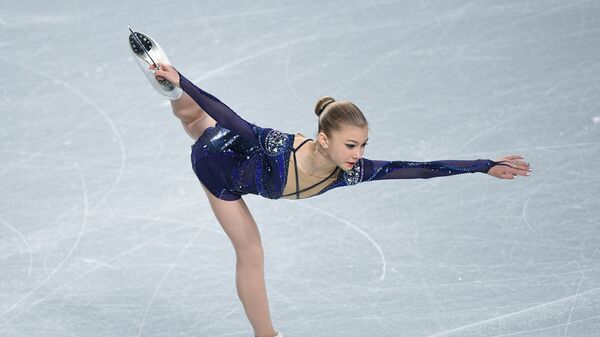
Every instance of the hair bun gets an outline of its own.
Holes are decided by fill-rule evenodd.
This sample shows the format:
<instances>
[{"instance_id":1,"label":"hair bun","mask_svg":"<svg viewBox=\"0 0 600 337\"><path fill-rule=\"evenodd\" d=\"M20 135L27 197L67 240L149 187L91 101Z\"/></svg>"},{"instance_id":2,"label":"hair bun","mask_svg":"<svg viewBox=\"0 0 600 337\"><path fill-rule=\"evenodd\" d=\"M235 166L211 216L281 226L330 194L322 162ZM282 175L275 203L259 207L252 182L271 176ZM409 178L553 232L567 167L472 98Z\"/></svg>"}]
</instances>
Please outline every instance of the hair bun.
<instances>
[{"instance_id":1,"label":"hair bun","mask_svg":"<svg viewBox=\"0 0 600 337\"><path fill-rule=\"evenodd\" d=\"M320 99L319 100L316 105L315 110L316 115L320 117L320 116L327 106L328 105L336 101L335 100L333 97L329 96L325 96Z\"/></svg>"}]
</instances>

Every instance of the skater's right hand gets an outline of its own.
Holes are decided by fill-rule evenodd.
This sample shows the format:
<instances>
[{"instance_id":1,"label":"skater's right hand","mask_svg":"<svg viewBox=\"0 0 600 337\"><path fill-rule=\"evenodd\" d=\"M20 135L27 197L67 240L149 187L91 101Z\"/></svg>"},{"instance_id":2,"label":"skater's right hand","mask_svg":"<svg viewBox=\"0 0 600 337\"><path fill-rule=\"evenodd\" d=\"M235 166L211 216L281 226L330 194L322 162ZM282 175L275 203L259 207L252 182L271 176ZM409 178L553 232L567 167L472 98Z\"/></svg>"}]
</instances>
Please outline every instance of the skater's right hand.
<instances>
[{"instance_id":1,"label":"skater's right hand","mask_svg":"<svg viewBox=\"0 0 600 337\"><path fill-rule=\"evenodd\" d=\"M168 64L164 63L157 63L160 69L157 69L154 64L150 65L150 70L154 72L156 79L160 81L166 79L174 85L180 88L180 78L179 74L176 69L172 66Z\"/></svg>"},{"instance_id":2,"label":"skater's right hand","mask_svg":"<svg viewBox=\"0 0 600 337\"><path fill-rule=\"evenodd\" d=\"M515 179L518 175L525 176L529 176L531 171L530 164L521 160L525 158L521 155L511 155L500 158L496 160L499 164L489 169L488 174L497 178L504 179Z\"/></svg>"}]
</instances>

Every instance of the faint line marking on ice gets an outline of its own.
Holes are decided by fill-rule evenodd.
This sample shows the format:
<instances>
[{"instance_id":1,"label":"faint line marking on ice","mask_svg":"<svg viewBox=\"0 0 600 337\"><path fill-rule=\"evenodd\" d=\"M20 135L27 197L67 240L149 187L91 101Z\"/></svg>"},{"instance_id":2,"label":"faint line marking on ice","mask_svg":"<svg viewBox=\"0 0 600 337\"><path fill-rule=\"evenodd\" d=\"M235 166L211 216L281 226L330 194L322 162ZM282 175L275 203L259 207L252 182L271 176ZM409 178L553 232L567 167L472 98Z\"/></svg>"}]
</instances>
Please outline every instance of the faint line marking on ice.
<instances>
[{"instance_id":1,"label":"faint line marking on ice","mask_svg":"<svg viewBox=\"0 0 600 337\"><path fill-rule=\"evenodd\" d=\"M532 149L549 150L547 149L565 148L581 146L596 145L600 145L600 143L596 142L579 142L581 143L563 144L555 145L539 146L535 146L531 147L523 148L523 150Z\"/></svg>"},{"instance_id":2,"label":"faint line marking on ice","mask_svg":"<svg viewBox=\"0 0 600 337\"><path fill-rule=\"evenodd\" d=\"M450 333L461 331L469 328L492 322L531 311L548 306L565 301L574 299L583 295L590 293L597 292L600 288L600 287L597 287L584 292L574 295L568 296L527 308L488 319L479 321L456 328L448 330L432 335L426 337L437 337L446 335Z\"/></svg>"},{"instance_id":3,"label":"faint line marking on ice","mask_svg":"<svg viewBox=\"0 0 600 337\"><path fill-rule=\"evenodd\" d=\"M302 312L290 298L278 290L271 287L270 290L276 294L284 299L290 305L295 312L295 319L302 318L302 322L305 328L309 328L308 321L306 317Z\"/></svg>"},{"instance_id":4,"label":"faint line marking on ice","mask_svg":"<svg viewBox=\"0 0 600 337\"><path fill-rule=\"evenodd\" d=\"M180 251L178 255L164 274L158 285L153 293L149 303L148 304L142 318L138 332L138 337L141 337L143 329L146 323L146 319L151 308L157 295L165 281L184 254L184 253L200 233L203 229L198 229L196 232L183 248Z\"/></svg>"},{"instance_id":5,"label":"faint line marking on ice","mask_svg":"<svg viewBox=\"0 0 600 337\"><path fill-rule=\"evenodd\" d=\"M153 217L141 216L131 216L125 215L120 217L123 218L138 220L147 220L151 221L178 224L184 225L189 228L196 228L214 232L214 233L224 237L228 237L223 230L204 226L190 225L189 221L183 221L151 216ZM177 210L177 208L161 208L161 211ZM197 201L189 204L190 205L198 205Z\"/></svg>"},{"instance_id":6,"label":"faint line marking on ice","mask_svg":"<svg viewBox=\"0 0 600 337\"><path fill-rule=\"evenodd\" d=\"M196 82L200 82L212 77L212 76L230 68L232 68L247 61L261 56L283 48L287 47L291 44L295 43L295 40L276 45L271 47L260 51L237 59L222 65L212 70L206 72L202 75L193 79Z\"/></svg>"},{"instance_id":7,"label":"faint line marking on ice","mask_svg":"<svg viewBox=\"0 0 600 337\"><path fill-rule=\"evenodd\" d=\"M55 137L51 140L44 142L43 146L36 149L38 151L22 151L0 150L1 151L9 153L14 153L23 155L25 158L19 160L16 164L10 163L4 167L4 171L0 171L0 175L5 174L9 169L28 161L37 156L46 156L51 158L66 159L72 159L71 157L56 155L47 155L42 153L44 149L59 143L73 134L79 129L96 120L99 117L97 116L91 118L70 128L68 132L62 133L60 137Z\"/></svg>"},{"instance_id":8,"label":"faint line marking on ice","mask_svg":"<svg viewBox=\"0 0 600 337\"><path fill-rule=\"evenodd\" d=\"M0 220L0 224L1 223L17 234L21 240L22 240L26 247L28 251L29 255L29 260L28 275L31 276L32 266L32 259L33 261L32 254L32 250L27 240L22 233L8 223L2 220Z\"/></svg>"},{"instance_id":9,"label":"faint line marking on ice","mask_svg":"<svg viewBox=\"0 0 600 337\"><path fill-rule=\"evenodd\" d=\"M75 164L81 181L82 186L83 208L83 217L82 224L80 228L79 233L75 242L69 251L59 264L54 268L50 274L30 291L19 299L19 300L6 310L2 315L3 316L7 315L10 312L17 306L33 294L43 285L55 274L61 269L64 264L78 246L84 231L87 225L88 211L88 202L87 189L83 175L80 168L78 164ZM29 309L24 309L26 310L20 312L19 315L24 312Z\"/></svg>"},{"instance_id":10,"label":"faint line marking on ice","mask_svg":"<svg viewBox=\"0 0 600 337\"><path fill-rule=\"evenodd\" d=\"M368 239L377 250L380 256L382 263L382 271L381 276L378 278L383 281L385 278L387 265L385 257L379 245L365 232L350 222L333 214L326 211L313 206L300 203L293 203L294 205L298 205L302 207L309 208L318 212L322 213L339 221L350 227Z\"/></svg>"},{"instance_id":11,"label":"faint line marking on ice","mask_svg":"<svg viewBox=\"0 0 600 337\"><path fill-rule=\"evenodd\" d=\"M296 44L297 39L296 39L292 41L293 43L289 46L285 59L283 73L284 71L285 82L287 87L289 91L299 103L301 100L295 89L293 87L291 82L290 71L290 66L291 60L293 53L294 48Z\"/></svg>"},{"instance_id":12,"label":"faint line marking on ice","mask_svg":"<svg viewBox=\"0 0 600 337\"><path fill-rule=\"evenodd\" d=\"M541 146L532 146L519 148L499 149L492 151L495 153L509 153L522 152L530 150L545 150L554 149L575 147L582 146L596 146L600 145L600 142L581 142L579 143L565 144ZM461 155L465 156L480 155L484 154L491 153L491 151L482 151L484 152L468 153L470 152L461 153Z\"/></svg>"},{"instance_id":13,"label":"faint line marking on ice","mask_svg":"<svg viewBox=\"0 0 600 337\"><path fill-rule=\"evenodd\" d=\"M295 89L293 88L290 73L290 65L294 49L297 44L297 42L302 40L302 38L295 38L291 43L288 48L287 53L285 57L284 67L284 71L285 83L289 90L299 103L303 102L302 101L299 96ZM298 22L294 27L306 25L311 26L323 19L324 15L313 16L315 17L310 16L306 18L308 19ZM296 77L300 77L298 73L295 73ZM306 73L312 71L310 70L303 72ZM325 15L329 14L325 12Z\"/></svg>"},{"instance_id":14,"label":"faint line marking on ice","mask_svg":"<svg viewBox=\"0 0 600 337\"><path fill-rule=\"evenodd\" d=\"M348 79L344 79L343 82L344 84L335 90L339 92L344 92L345 89L352 84L361 77L369 72L374 68L378 66L382 63L386 61L390 58L398 55L401 51L399 47L388 52L384 55L380 57L376 60L371 62L368 66L364 67L361 71L357 72L355 75Z\"/></svg>"},{"instance_id":15,"label":"faint line marking on ice","mask_svg":"<svg viewBox=\"0 0 600 337\"><path fill-rule=\"evenodd\" d=\"M519 118L525 114L525 112L523 112L519 114L510 118L502 119L497 123L492 125L478 133L469 139L459 147L457 151L462 151L466 146L479 138L488 132L502 125L512 121Z\"/></svg>"},{"instance_id":16,"label":"faint line marking on ice","mask_svg":"<svg viewBox=\"0 0 600 337\"><path fill-rule=\"evenodd\" d=\"M576 295L578 294L581 288L582 283L585 277L586 271L588 270L590 263L593 259L600 246L597 246L593 252L584 269L582 273L582 275L579 281L575 294ZM575 306L573 302L571 305L568 318L566 323L564 332L563 337L567 337L568 329L571 323L572 314Z\"/></svg>"},{"instance_id":17,"label":"faint line marking on ice","mask_svg":"<svg viewBox=\"0 0 600 337\"><path fill-rule=\"evenodd\" d=\"M263 9L243 12L230 13L213 15L205 15L200 17L194 13L190 12L192 16L188 18L181 18L175 21L163 20L159 23L151 25L155 31L156 30L172 27L177 27L179 30L185 24L194 24L196 28L199 21L215 20L231 18L237 18L247 16L254 16L260 14L264 14L281 12L298 8L299 6L290 7L284 8ZM117 32L115 29L107 33L95 35L95 40L104 39L114 39L115 36L119 36L123 34L122 32ZM215 38L219 38L215 33Z\"/></svg>"},{"instance_id":18,"label":"faint line marking on ice","mask_svg":"<svg viewBox=\"0 0 600 337\"><path fill-rule=\"evenodd\" d=\"M497 335L494 335L494 337L503 337L519 335L521 336L526 333L537 332L546 330L550 330L556 328L561 327L565 325L565 323L561 323L559 324L558 324L547 326L541 328L525 330L521 330L513 333ZM600 314L596 316L586 317L586 318L578 320L572 321L572 323L580 323L591 320L600 318Z\"/></svg>"},{"instance_id":19,"label":"faint line marking on ice","mask_svg":"<svg viewBox=\"0 0 600 337\"><path fill-rule=\"evenodd\" d=\"M260 51L253 54L242 57L227 63L213 70L206 72L202 75L194 78L194 82L205 80L220 72L234 67L247 61L278 50L286 48L299 42L317 41L326 38L318 34L312 34L276 45L273 46ZM327 36L327 38L332 38L336 36L342 36L365 31L383 29L401 25L397 23L389 24L357 29L340 32Z\"/></svg>"},{"instance_id":20,"label":"faint line marking on ice","mask_svg":"<svg viewBox=\"0 0 600 337\"><path fill-rule=\"evenodd\" d=\"M95 109L107 122L115 135L121 150L121 164L118 175L106 194L99 200L93 210L94 210L102 204L114 190L120 181L124 170L126 159L124 143L119 132L118 131L114 122L103 109L88 97L72 87L70 84L64 81L57 79L49 74L32 66L10 59L0 55L0 58L6 62L14 64L50 80L64 87L85 101Z\"/></svg>"},{"instance_id":21,"label":"faint line marking on ice","mask_svg":"<svg viewBox=\"0 0 600 337\"><path fill-rule=\"evenodd\" d=\"M239 303L232 309L223 315L218 316L218 319L214 320L212 320L210 324L202 329L203 330L196 330L194 329L196 335L201 335L212 328L213 326L229 317L233 314L239 310L242 305L241 302L237 302Z\"/></svg>"},{"instance_id":22,"label":"faint line marking on ice","mask_svg":"<svg viewBox=\"0 0 600 337\"><path fill-rule=\"evenodd\" d=\"M423 274L423 268L418 268L419 274L423 288L422 288L430 303L431 303L437 307L439 311L446 313L446 311L440 301L436 301L433 289L429 283L426 280ZM436 310L432 310L434 315L434 318L438 328L445 326L440 320L440 316ZM421 258L423 254L419 254ZM486 288L489 287L485 284Z\"/></svg>"},{"instance_id":23,"label":"faint line marking on ice","mask_svg":"<svg viewBox=\"0 0 600 337\"><path fill-rule=\"evenodd\" d=\"M569 2L565 5L559 6L549 9L545 11L536 11L535 14L531 15L512 21L507 22L502 25L503 28L506 29L505 26L513 26L524 22L531 21L544 16L550 15L563 10L566 9L577 6L588 1L580 1L578 2Z\"/></svg>"},{"instance_id":24,"label":"faint line marking on ice","mask_svg":"<svg viewBox=\"0 0 600 337\"><path fill-rule=\"evenodd\" d=\"M86 263L89 263L98 265L110 268L111 269L118 269L118 268L114 266L95 259L91 259L82 257L78 257L80 260Z\"/></svg>"},{"instance_id":25,"label":"faint line marking on ice","mask_svg":"<svg viewBox=\"0 0 600 337\"><path fill-rule=\"evenodd\" d=\"M8 327L8 323L19 317L23 313L37 305L67 286L77 281L87 275L102 267L102 265L98 265L81 274L77 277L53 290L47 294L43 297L32 304L25 310L23 310L18 314L11 318L2 326L0 326L0 331ZM159 239L170 234L179 230L186 226L179 226L163 234L157 236L138 245L124 251L110 259L105 262L108 263L112 262L122 257Z\"/></svg>"},{"instance_id":26,"label":"faint line marking on ice","mask_svg":"<svg viewBox=\"0 0 600 337\"><path fill-rule=\"evenodd\" d=\"M522 212L522 217L526 225L530 231L535 232L534 228L532 227L527 218L527 211L529 203L532 198L537 192L546 182L544 180L544 182L537 186L534 191L530 194L526 200L523 205Z\"/></svg>"}]
</instances>

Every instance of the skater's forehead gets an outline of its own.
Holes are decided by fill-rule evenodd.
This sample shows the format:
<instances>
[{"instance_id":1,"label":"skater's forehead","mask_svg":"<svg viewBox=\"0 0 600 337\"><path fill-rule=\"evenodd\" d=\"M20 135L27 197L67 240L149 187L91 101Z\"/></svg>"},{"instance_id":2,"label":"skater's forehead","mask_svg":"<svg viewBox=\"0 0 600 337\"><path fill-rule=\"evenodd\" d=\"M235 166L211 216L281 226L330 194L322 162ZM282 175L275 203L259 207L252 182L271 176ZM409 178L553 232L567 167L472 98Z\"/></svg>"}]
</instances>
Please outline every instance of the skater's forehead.
<instances>
[{"instance_id":1,"label":"skater's forehead","mask_svg":"<svg viewBox=\"0 0 600 337\"><path fill-rule=\"evenodd\" d=\"M368 134L368 128L366 127L346 126L336 132L334 137L342 140L343 141L347 141L357 143L365 142L369 139Z\"/></svg>"}]
</instances>

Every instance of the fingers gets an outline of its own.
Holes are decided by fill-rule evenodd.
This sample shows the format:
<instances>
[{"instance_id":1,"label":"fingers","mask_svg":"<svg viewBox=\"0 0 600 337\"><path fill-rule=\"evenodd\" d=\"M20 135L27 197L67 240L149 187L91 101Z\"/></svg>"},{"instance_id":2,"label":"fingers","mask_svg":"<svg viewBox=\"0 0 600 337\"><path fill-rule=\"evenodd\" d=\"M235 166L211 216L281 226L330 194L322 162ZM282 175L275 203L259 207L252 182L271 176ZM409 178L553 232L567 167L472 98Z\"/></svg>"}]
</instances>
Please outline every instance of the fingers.
<instances>
[{"instance_id":1,"label":"fingers","mask_svg":"<svg viewBox=\"0 0 600 337\"><path fill-rule=\"evenodd\" d=\"M529 175L529 172L532 172L532 168L530 167L529 163L520 162L516 164L514 168L517 169L518 173L522 175Z\"/></svg>"},{"instance_id":2,"label":"fingers","mask_svg":"<svg viewBox=\"0 0 600 337\"><path fill-rule=\"evenodd\" d=\"M496 173L496 177L503 179L513 179L517 178L518 175L518 171L516 170L511 169L507 167L503 167L501 171L497 172Z\"/></svg>"},{"instance_id":3,"label":"fingers","mask_svg":"<svg viewBox=\"0 0 600 337\"><path fill-rule=\"evenodd\" d=\"M173 69L173 67L169 64L161 62L157 62L158 67L162 70L166 72L171 72Z\"/></svg>"},{"instance_id":4,"label":"fingers","mask_svg":"<svg viewBox=\"0 0 600 337\"><path fill-rule=\"evenodd\" d=\"M158 63L159 68L158 68L153 64L149 66L150 70L152 71L155 76L156 79L160 81L161 81L165 80L168 75L168 71L165 71L165 68L159 64Z\"/></svg>"},{"instance_id":5,"label":"fingers","mask_svg":"<svg viewBox=\"0 0 600 337\"><path fill-rule=\"evenodd\" d=\"M517 176L516 175L503 173L504 174L500 174L499 178L504 179L516 179Z\"/></svg>"},{"instance_id":6,"label":"fingers","mask_svg":"<svg viewBox=\"0 0 600 337\"><path fill-rule=\"evenodd\" d=\"M503 179L515 179L519 176L529 176L532 170L529 166L529 164L521 161L517 162L510 162L506 162L498 165L492 168L492 175L498 178Z\"/></svg>"},{"instance_id":7,"label":"fingers","mask_svg":"<svg viewBox=\"0 0 600 337\"><path fill-rule=\"evenodd\" d=\"M520 160L516 160L510 165L515 169L513 173L515 173L519 175L523 175L525 176L530 174L528 173L532 171L532 170L529 164L529 163Z\"/></svg>"},{"instance_id":8,"label":"fingers","mask_svg":"<svg viewBox=\"0 0 600 337\"><path fill-rule=\"evenodd\" d=\"M530 164L527 162L523 161L524 157L521 155L510 155L501 158L498 162L498 166L503 166L502 169L505 174L512 175L517 175L528 176L531 171Z\"/></svg>"},{"instance_id":9,"label":"fingers","mask_svg":"<svg viewBox=\"0 0 600 337\"><path fill-rule=\"evenodd\" d=\"M171 67L167 64L161 62L157 62L155 66L155 64L151 64L149 67L149 69L155 71L155 72L160 71L164 72L162 73L167 73L171 71ZM157 67L158 65L158 69Z\"/></svg>"},{"instance_id":10,"label":"fingers","mask_svg":"<svg viewBox=\"0 0 600 337\"><path fill-rule=\"evenodd\" d=\"M525 167L514 166L510 168L508 167L504 168L504 174L508 175L519 176L517 175L524 176L529 176L531 171L530 169Z\"/></svg>"},{"instance_id":11,"label":"fingers","mask_svg":"<svg viewBox=\"0 0 600 337\"><path fill-rule=\"evenodd\" d=\"M518 160L514 162L516 163L516 165L524 167L529 167L529 163L527 162L522 161Z\"/></svg>"},{"instance_id":12,"label":"fingers","mask_svg":"<svg viewBox=\"0 0 600 337\"><path fill-rule=\"evenodd\" d=\"M503 171L500 172L500 174L501 178L508 179L514 179L518 177L516 176L529 176L531 171L529 168L513 168L505 167Z\"/></svg>"},{"instance_id":13,"label":"fingers","mask_svg":"<svg viewBox=\"0 0 600 337\"><path fill-rule=\"evenodd\" d=\"M162 81L166 79L165 76L165 75L169 74L166 71L162 70L160 70L165 68L160 67L160 69L155 66L156 65L152 64L149 67L149 68L155 76L155 79L159 81Z\"/></svg>"}]
</instances>

